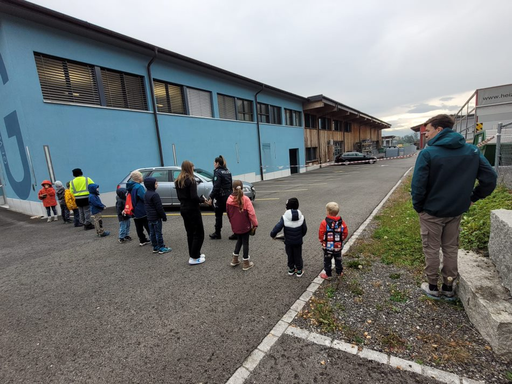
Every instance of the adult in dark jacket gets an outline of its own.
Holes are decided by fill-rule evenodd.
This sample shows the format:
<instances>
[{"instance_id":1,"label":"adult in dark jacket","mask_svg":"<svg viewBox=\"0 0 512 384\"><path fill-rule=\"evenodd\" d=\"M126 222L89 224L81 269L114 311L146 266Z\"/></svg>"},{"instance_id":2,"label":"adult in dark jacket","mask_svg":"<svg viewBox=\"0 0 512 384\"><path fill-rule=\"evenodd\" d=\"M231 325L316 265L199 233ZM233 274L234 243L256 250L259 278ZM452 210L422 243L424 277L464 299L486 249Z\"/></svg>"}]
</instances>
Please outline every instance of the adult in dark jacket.
<instances>
[{"instance_id":1,"label":"adult in dark jacket","mask_svg":"<svg viewBox=\"0 0 512 384\"><path fill-rule=\"evenodd\" d=\"M156 191L158 184L155 178L151 177L147 177L144 181L144 185L147 190L145 194L144 201L150 232L150 237L153 248L153 253L163 254L171 251L172 249L165 246L162 234L162 221L167 221L167 216L163 207L160 196Z\"/></svg>"},{"instance_id":2,"label":"adult in dark jacket","mask_svg":"<svg viewBox=\"0 0 512 384\"><path fill-rule=\"evenodd\" d=\"M286 211L270 233L271 238L275 238L278 233L284 229L285 249L288 260L288 274L291 276L295 274L300 278L303 274L303 265L302 250L303 238L307 232L306 220L299 209L299 203L297 198L290 198L286 203Z\"/></svg>"},{"instance_id":3,"label":"adult in dark jacket","mask_svg":"<svg viewBox=\"0 0 512 384\"><path fill-rule=\"evenodd\" d=\"M126 204L126 198L127 190L124 188L120 188L116 190L116 212L118 217L119 225L119 233L118 242L122 244L132 240L132 239L129 235L131 224L131 215L127 215L122 212L125 210Z\"/></svg>"},{"instance_id":4,"label":"adult in dark jacket","mask_svg":"<svg viewBox=\"0 0 512 384\"><path fill-rule=\"evenodd\" d=\"M204 198L197 195L197 186L194 174L194 166L190 161L186 160L181 164L181 172L175 183L178 198L180 202L180 212L183 219L185 228L187 233L187 239L189 254L189 265L202 264L205 260L205 255L201 253L201 249L204 239L204 228L201 214L199 204L205 202Z\"/></svg>"},{"instance_id":5,"label":"adult in dark jacket","mask_svg":"<svg viewBox=\"0 0 512 384\"><path fill-rule=\"evenodd\" d=\"M215 158L214 163L214 172L213 187L209 197L209 204L212 204L213 200L215 200L214 206L215 218L215 232L208 236L212 239L221 239L222 220L223 214L226 210L226 202L230 195L232 190L232 176L226 165L224 158L221 155Z\"/></svg>"},{"instance_id":6,"label":"adult in dark jacket","mask_svg":"<svg viewBox=\"0 0 512 384\"><path fill-rule=\"evenodd\" d=\"M462 135L453 131L454 120L449 116L444 114L433 117L425 123L428 146L419 153L416 163L411 188L413 206L419 215L423 248L426 263L425 272L428 282L421 285L427 295L437 297L441 296L454 297L454 284L458 274L457 258L459 242L459 225L463 213L475 202L490 195L495 188L497 176L487 160L482 155L477 147L467 144ZM440 247L443 251L443 266L441 270L443 282L441 291L437 288L440 263L439 254ZM475 188L476 179L479 183Z\"/></svg>"},{"instance_id":7,"label":"adult in dark jacket","mask_svg":"<svg viewBox=\"0 0 512 384\"><path fill-rule=\"evenodd\" d=\"M140 242L140 246L151 244L143 230L146 229L148 236L150 232L146 212L144 205L144 197L146 192L144 188L141 184L143 180L142 174L138 171L133 171L130 176L130 181L127 182L126 187L127 190L131 195L133 207L133 216L137 234Z\"/></svg>"}]
</instances>

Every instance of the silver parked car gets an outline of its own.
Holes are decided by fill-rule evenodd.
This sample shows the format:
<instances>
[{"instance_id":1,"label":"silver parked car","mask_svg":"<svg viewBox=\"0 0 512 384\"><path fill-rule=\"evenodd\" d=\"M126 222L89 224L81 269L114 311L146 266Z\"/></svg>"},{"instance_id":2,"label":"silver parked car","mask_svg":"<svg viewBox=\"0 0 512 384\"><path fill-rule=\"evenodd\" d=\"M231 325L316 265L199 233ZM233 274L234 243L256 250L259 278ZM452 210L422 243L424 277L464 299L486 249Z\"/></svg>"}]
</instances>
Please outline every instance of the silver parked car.
<instances>
[{"instance_id":1,"label":"silver parked car","mask_svg":"<svg viewBox=\"0 0 512 384\"><path fill-rule=\"evenodd\" d=\"M136 169L142 174L143 178L152 177L158 181L158 188L157 190L164 206L178 206L180 205L174 183L181 171L181 167L177 166L168 166L164 167L152 167ZM208 197L213 187L213 175L212 173L200 168L195 168L194 171L195 176L198 186L198 194L199 196L203 195ZM256 192L254 187L251 183L243 181L243 190L245 195L254 201L256 196ZM131 171L117 186L117 188L126 188L126 184L130 179Z\"/></svg>"}]
</instances>

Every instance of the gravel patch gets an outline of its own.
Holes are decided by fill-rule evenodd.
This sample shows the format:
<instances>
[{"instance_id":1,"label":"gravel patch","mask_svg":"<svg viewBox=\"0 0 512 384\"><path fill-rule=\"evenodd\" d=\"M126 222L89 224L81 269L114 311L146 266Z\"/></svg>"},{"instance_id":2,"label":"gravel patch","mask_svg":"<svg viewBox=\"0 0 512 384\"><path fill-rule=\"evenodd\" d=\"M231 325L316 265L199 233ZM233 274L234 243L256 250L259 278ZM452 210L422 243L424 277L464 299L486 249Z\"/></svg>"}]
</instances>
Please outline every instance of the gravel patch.
<instances>
[{"instance_id":1,"label":"gravel patch","mask_svg":"<svg viewBox=\"0 0 512 384\"><path fill-rule=\"evenodd\" d=\"M295 326L378 351L475 380L491 383L508 383L512 382L506 375L512 375L512 361L495 356L491 348L470 322L460 301L451 302L428 299L418 287L424 278L407 269L381 263L377 258L370 260L344 258L345 275L342 279L335 281L325 281L294 320ZM363 234L361 242L372 233L375 224L371 224Z\"/></svg>"}]
</instances>

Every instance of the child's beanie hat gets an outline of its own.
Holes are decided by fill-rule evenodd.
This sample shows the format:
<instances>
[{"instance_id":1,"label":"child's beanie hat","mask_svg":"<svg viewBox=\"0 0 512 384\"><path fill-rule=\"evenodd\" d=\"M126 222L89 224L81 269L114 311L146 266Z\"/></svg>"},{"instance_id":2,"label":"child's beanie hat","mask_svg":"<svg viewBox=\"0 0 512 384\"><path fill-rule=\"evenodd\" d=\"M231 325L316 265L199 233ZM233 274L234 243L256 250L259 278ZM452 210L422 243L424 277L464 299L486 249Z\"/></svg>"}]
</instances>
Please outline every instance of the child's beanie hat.
<instances>
[{"instance_id":1,"label":"child's beanie hat","mask_svg":"<svg viewBox=\"0 0 512 384\"><path fill-rule=\"evenodd\" d=\"M297 198L293 197L293 198L288 199L286 203L286 208L287 210L291 209L295 209L295 210L299 208L299 202Z\"/></svg>"}]
</instances>

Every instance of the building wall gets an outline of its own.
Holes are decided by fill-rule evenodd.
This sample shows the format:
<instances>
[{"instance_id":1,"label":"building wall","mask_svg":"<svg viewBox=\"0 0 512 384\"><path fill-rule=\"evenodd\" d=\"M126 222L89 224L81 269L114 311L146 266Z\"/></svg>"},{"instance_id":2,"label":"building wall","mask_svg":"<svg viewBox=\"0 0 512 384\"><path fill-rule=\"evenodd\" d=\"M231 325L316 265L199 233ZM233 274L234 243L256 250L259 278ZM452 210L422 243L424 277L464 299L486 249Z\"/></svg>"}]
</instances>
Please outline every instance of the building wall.
<instances>
[{"instance_id":1,"label":"building wall","mask_svg":"<svg viewBox=\"0 0 512 384\"><path fill-rule=\"evenodd\" d=\"M72 179L71 169L78 167L101 186L102 198L108 205L113 205L116 185L128 172L139 167L160 165L157 139L146 67L152 56L152 52L144 55L2 14L0 21L0 53L6 74L0 83L0 129L3 164L0 174L5 184L5 192L9 205L22 212L37 214L43 211L36 195L42 180L50 178L43 145L48 145L56 180L65 182ZM217 105L217 93L253 100L259 88L181 65L156 60L152 67L153 78L212 92L214 118L207 118L158 113L164 165L179 165L187 158L199 167L213 169L213 159L222 153L233 175L248 181L260 180L256 106L253 105L254 123L219 119ZM144 76L149 110L141 111L48 102L44 102L34 58L35 52ZM265 179L289 174L289 149L298 148L299 164L304 167L304 128L281 125L260 124L261 143L266 149L263 166ZM258 101L286 108L302 111L302 100L291 96L263 91L258 96Z\"/></svg>"},{"instance_id":2,"label":"building wall","mask_svg":"<svg viewBox=\"0 0 512 384\"><path fill-rule=\"evenodd\" d=\"M305 147L307 148L311 147L318 148L317 151L321 163L329 162L334 160L334 146L330 145L330 141L337 142L335 141L342 142L341 152L354 151L359 151L358 143L359 143L363 140L370 140L373 142L379 142L378 146L381 145L382 139L382 133L381 129L361 124L356 122L352 122L351 132L333 131L331 126L331 130L305 129Z\"/></svg>"}]
</instances>

